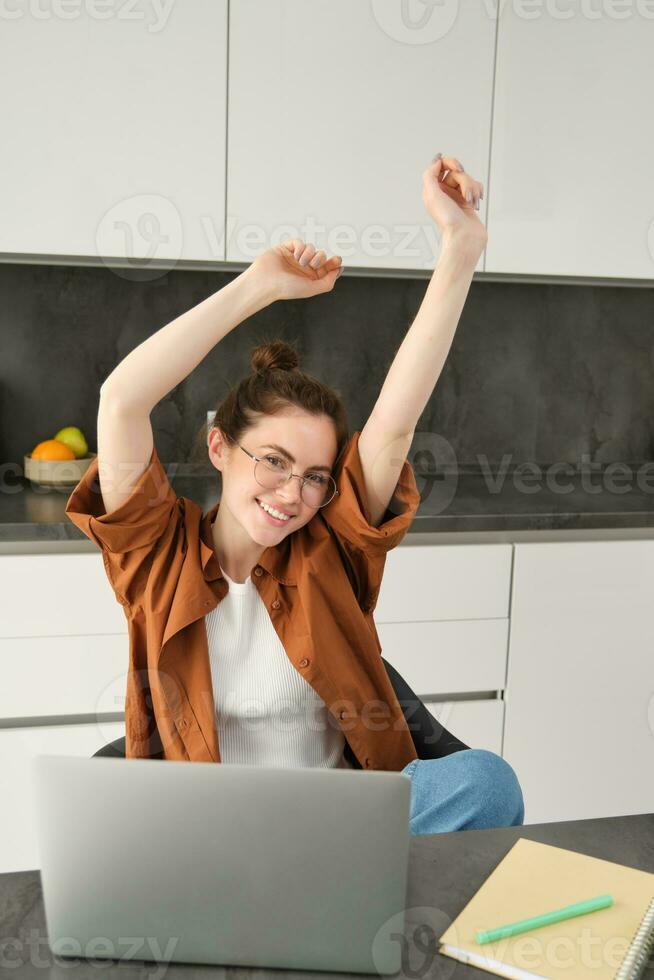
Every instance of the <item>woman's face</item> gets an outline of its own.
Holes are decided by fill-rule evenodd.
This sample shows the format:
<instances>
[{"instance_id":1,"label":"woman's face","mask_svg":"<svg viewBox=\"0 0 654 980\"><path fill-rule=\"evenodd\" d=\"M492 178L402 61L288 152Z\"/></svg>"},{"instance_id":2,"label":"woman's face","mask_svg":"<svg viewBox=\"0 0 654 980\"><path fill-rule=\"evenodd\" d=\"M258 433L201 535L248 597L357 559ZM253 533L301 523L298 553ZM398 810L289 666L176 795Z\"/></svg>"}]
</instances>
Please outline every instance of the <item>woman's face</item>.
<instances>
[{"instance_id":1,"label":"woman's face","mask_svg":"<svg viewBox=\"0 0 654 980\"><path fill-rule=\"evenodd\" d=\"M213 464L222 474L222 489L220 509L226 508L234 519L244 528L252 539L263 546L270 546L306 524L320 508L308 504L301 498L301 482L294 477L277 489L267 489L256 482L254 473L255 461L238 446L229 449L224 445L219 429L213 429L208 436L209 456ZM321 467L332 469L336 457L337 445L334 423L328 416L314 416L299 408L289 407L276 415L263 417L247 431L240 441L246 451L260 457L271 455L277 457L276 465L291 463L293 474L304 475ZM286 519L276 519L264 511L261 502L290 516Z\"/></svg>"}]
</instances>

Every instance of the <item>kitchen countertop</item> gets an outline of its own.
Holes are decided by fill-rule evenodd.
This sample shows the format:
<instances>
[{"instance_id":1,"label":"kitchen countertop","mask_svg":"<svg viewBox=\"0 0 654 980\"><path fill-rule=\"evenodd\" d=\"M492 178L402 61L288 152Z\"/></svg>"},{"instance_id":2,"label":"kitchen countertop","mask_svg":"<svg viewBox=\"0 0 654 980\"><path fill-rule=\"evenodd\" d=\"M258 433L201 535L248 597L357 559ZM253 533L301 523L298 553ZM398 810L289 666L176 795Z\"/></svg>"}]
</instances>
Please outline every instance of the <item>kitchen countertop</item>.
<instances>
[{"instance_id":1,"label":"kitchen countertop","mask_svg":"<svg viewBox=\"0 0 654 980\"><path fill-rule=\"evenodd\" d=\"M616 537L654 537L654 462L635 464L617 463L591 471L563 471L561 465L535 470L532 463L528 472L515 467L505 473L476 471L444 472L435 477L414 471L422 500L404 544L488 541L561 540ZM0 551L8 552L23 544L27 550L80 550L80 544L96 548L68 518L64 509L74 487L48 488L39 486L19 476L4 475L0 497ZM205 513L219 499L218 477L189 464L166 463L164 467L175 493L195 500Z\"/></svg>"}]
</instances>

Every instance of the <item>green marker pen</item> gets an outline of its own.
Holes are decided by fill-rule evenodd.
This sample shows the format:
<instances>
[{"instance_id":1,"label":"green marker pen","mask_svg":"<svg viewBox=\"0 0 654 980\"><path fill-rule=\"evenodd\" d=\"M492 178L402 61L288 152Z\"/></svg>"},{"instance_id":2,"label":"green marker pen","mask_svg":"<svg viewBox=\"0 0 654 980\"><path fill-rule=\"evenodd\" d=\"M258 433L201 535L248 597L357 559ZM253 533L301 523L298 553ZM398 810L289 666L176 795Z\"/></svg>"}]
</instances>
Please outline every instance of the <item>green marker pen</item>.
<instances>
[{"instance_id":1,"label":"green marker pen","mask_svg":"<svg viewBox=\"0 0 654 980\"><path fill-rule=\"evenodd\" d=\"M559 909L494 928L477 932L476 937L477 944L483 944L518 934L533 929L601 909L613 905L613 899L611 895L603 895L566 906Z\"/></svg>"}]
</instances>

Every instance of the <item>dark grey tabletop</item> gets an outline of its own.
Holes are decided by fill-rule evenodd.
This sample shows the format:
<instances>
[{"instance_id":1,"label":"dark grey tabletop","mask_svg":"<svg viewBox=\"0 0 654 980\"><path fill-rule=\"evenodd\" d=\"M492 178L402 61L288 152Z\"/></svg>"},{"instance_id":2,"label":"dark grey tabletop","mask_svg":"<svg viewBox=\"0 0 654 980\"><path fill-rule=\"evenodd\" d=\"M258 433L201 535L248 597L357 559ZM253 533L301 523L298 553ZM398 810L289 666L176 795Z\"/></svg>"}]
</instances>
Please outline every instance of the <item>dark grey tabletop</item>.
<instances>
[{"instance_id":1,"label":"dark grey tabletop","mask_svg":"<svg viewBox=\"0 0 654 980\"><path fill-rule=\"evenodd\" d=\"M407 895L407 944L403 967L396 977L423 980L438 978L460 980L480 980L491 975L442 955L420 951L431 947L429 935L437 938L458 914L492 870L521 836L654 873L654 813L430 835L412 838ZM77 979L119 977L123 980L175 980L182 976L190 980L230 973L239 980L281 975L283 971L157 963L141 961L80 960L51 956L47 942L39 871L28 871L0 875L0 973L22 980L61 980L72 975ZM344 977L348 975L294 971L288 975L299 980L308 976ZM654 959L643 974L643 980L654 980ZM420 946L414 942L417 934Z\"/></svg>"}]
</instances>

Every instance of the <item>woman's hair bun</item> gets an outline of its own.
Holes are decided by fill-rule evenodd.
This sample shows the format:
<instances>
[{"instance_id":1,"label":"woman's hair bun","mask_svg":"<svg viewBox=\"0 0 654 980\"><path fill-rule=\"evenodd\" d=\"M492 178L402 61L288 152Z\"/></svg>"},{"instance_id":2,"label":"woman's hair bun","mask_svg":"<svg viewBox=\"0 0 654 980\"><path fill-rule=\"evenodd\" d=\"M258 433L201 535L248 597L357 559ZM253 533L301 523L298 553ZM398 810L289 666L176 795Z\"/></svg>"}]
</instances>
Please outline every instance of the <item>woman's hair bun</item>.
<instances>
[{"instance_id":1,"label":"woman's hair bun","mask_svg":"<svg viewBox=\"0 0 654 980\"><path fill-rule=\"evenodd\" d=\"M252 351L250 359L252 370L256 374L264 374L269 371L278 370L290 371L299 367L299 360L298 355L294 348L284 341L276 341L264 344L257 347Z\"/></svg>"}]
</instances>

